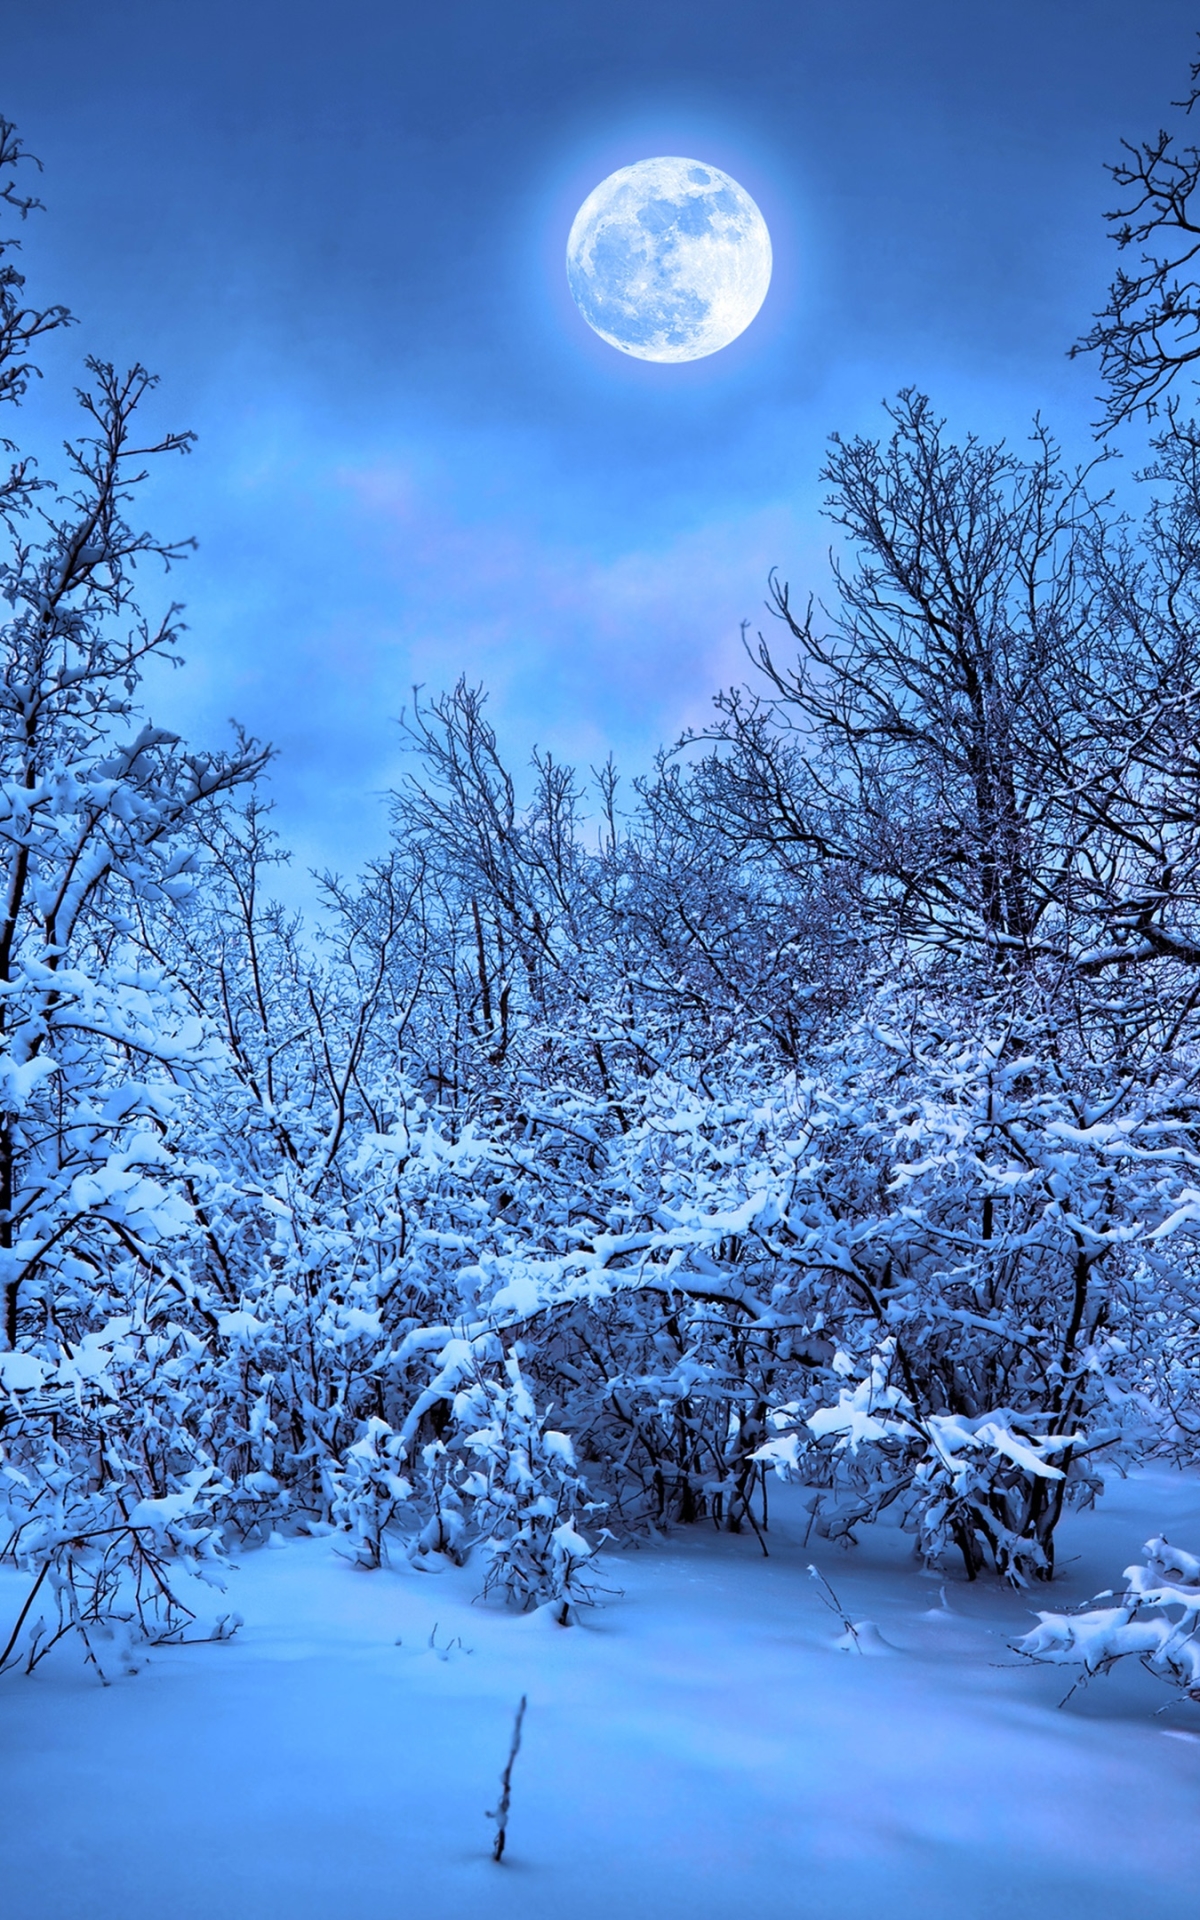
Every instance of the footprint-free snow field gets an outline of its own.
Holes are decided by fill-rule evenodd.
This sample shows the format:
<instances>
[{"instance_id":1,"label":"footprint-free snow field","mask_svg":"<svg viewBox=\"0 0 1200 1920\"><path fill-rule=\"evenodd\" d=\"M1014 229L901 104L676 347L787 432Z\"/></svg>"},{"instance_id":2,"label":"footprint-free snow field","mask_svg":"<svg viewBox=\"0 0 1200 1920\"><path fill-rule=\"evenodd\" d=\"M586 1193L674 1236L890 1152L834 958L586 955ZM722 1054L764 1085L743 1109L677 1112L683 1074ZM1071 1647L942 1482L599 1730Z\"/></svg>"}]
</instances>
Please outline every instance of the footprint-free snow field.
<instances>
[{"instance_id":1,"label":"footprint-free snow field","mask_svg":"<svg viewBox=\"0 0 1200 1920\"><path fill-rule=\"evenodd\" d=\"M473 1604L473 1570L356 1572L324 1537L243 1554L228 1599L246 1620L233 1642L156 1650L139 1673L103 1688L72 1654L0 1680L2 1908L7 1920L304 1920L437 1914L440 1920L712 1920L756 1912L793 1920L1084 1920L1191 1909L1200 1886L1200 1706L1183 1705L1132 1663L1057 1707L1074 1672L1027 1664L1009 1649L1036 1607L1066 1608L1115 1583L1151 1533L1200 1547L1200 1482L1157 1471L1112 1484L1098 1510L1062 1527L1063 1574L1052 1590L1025 1594L920 1572L904 1536L878 1528L850 1553L805 1540L800 1496L776 1499L766 1560L754 1539L694 1529L606 1558L612 1597L570 1629ZM514 1775L507 1859L493 1865L489 1821L520 1695L530 1703ZM853 1619L874 1621L862 1654L838 1651L841 1629L805 1569L815 1559ZM21 1601L23 1582L7 1573L0 1585L5 1617Z\"/></svg>"}]
</instances>

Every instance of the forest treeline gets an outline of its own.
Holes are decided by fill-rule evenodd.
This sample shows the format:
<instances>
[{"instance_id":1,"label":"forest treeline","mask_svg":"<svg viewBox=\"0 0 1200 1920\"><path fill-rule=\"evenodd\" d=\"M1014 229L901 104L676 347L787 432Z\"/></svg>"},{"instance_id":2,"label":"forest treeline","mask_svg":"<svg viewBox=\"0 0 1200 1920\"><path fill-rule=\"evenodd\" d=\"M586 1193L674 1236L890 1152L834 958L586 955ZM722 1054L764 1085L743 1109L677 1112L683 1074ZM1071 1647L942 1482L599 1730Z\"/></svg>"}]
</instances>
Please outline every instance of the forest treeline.
<instances>
[{"instance_id":1,"label":"forest treeline","mask_svg":"<svg viewBox=\"0 0 1200 1920\"><path fill-rule=\"evenodd\" d=\"M29 1599L0 1661L28 1665L72 1631L102 1668L117 1630L163 1638L187 1628L177 1568L216 1580L232 1540L332 1528L360 1562L475 1557L486 1590L562 1609L589 1596L603 1539L682 1520L768 1534L770 1474L807 1486L815 1534L843 1538L890 1509L926 1556L1023 1580L1049 1577L1063 1508L1092 1496L1103 1464L1200 1455L1200 432L1179 399L1196 329L1189 212L1200 156L1168 138L1126 152L1115 235L1140 258L1080 347L1100 353L1110 430L1156 406L1138 517L1109 497L1104 452L1076 471L1041 423L1019 448L954 435L922 394L901 393L876 438L832 439L823 476L840 555L830 607L806 604L778 578L746 686L719 695L710 722L631 786L539 756L518 781L500 753L482 691L464 684L411 710L388 851L356 878L325 877L311 926L274 903L277 862L257 742L202 753L145 720L137 696L146 663L177 648L179 609L147 619L134 592L151 562L180 556L139 526L138 484L189 437L145 428L154 381L92 361L68 477L57 486L7 442L0 650L0 1552L29 1571ZM13 223L0 264L0 401L20 403L39 339L70 316L28 305L13 246L26 195L16 131L0 122L0 195Z\"/></svg>"}]
</instances>

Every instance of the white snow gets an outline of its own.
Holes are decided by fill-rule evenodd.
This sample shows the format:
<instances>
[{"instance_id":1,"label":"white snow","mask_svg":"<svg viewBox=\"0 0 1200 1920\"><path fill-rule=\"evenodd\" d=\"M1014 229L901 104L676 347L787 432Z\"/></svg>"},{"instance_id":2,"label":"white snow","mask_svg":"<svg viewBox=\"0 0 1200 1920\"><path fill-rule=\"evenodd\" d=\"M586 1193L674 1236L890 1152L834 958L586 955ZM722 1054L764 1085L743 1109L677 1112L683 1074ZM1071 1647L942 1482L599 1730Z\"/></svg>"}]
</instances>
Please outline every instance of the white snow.
<instances>
[{"instance_id":1,"label":"white snow","mask_svg":"<svg viewBox=\"0 0 1200 1920\"><path fill-rule=\"evenodd\" d=\"M445 1920L724 1920L741 1913L805 1920L1125 1920L1136 1911L1194 1911L1200 1870L1200 1706L1169 1704L1170 1692L1131 1664L1055 1706L1074 1674L1023 1662L1007 1645L1048 1602L1065 1610L1112 1584L1151 1534L1200 1546L1200 1480L1157 1470L1111 1486L1098 1511L1062 1525L1063 1578L1033 1594L919 1572L898 1532L877 1527L850 1553L804 1537L802 1495L776 1494L767 1561L754 1540L695 1528L602 1560L616 1593L570 1628L472 1603L478 1569L356 1571L328 1536L292 1539L283 1552L246 1552L225 1601L246 1617L233 1642L156 1650L141 1673L103 1689L72 1655L0 1681L0 1889L10 1920L397 1920L427 1912ZM519 1696L529 1695L504 1866L491 1864L489 1821ZM861 1659L805 1569L816 1561L863 1641ZM11 1572L0 1577L0 1621L7 1625L26 1587Z\"/></svg>"},{"instance_id":2,"label":"white snow","mask_svg":"<svg viewBox=\"0 0 1200 1920\"><path fill-rule=\"evenodd\" d=\"M10 1392L37 1391L44 1383L47 1371L46 1365L35 1356L24 1352L10 1350L0 1354L0 1387Z\"/></svg>"}]
</instances>

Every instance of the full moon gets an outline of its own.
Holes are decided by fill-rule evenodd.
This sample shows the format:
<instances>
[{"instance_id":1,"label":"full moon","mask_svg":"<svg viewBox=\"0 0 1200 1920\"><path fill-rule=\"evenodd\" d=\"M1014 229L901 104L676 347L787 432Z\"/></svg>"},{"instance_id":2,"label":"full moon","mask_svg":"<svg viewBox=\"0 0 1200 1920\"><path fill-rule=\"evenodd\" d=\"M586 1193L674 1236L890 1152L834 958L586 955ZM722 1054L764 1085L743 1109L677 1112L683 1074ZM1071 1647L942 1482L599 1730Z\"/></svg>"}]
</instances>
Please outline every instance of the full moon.
<instances>
[{"instance_id":1,"label":"full moon","mask_svg":"<svg viewBox=\"0 0 1200 1920\"><path fill-rule=\"evenodd\" d=\"M567 275L573 297L588 324L616 349L644 360L680 363L713 354L739 336L757 315L771 281L772 253L768 228L755 202L736 181L716 167L682 157L657 157L619 169L602 181L584 201L571 227L567 248Z\"/></svg>"}]
</instances>

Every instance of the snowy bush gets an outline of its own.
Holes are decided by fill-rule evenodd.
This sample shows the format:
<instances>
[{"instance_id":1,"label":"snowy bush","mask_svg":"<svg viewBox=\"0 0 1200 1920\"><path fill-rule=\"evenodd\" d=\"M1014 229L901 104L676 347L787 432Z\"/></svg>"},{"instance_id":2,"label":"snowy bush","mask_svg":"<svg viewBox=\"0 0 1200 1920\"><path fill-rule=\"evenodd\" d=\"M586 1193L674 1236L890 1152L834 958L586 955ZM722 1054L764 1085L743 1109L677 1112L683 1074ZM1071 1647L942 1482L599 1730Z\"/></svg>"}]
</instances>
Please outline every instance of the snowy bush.
<instances>
[{"instance_id":1,"label":"snowy bush","mask_svg":"<svg viewBox=\"0 0 1200 1920\"><path fill-rule=\"evenodd\" d=\"M822 1533L845 1535L855 1523L898 1502L903 1516L914 1524L923 1558L932 1562L957 1545L971 1570L971 1547L985 1540L999 1569L1018 1579L1034 1555L1027 1531L1017 1530L1028 1508L1030 1486L1040 1481L1063 1482L1066 1476L1053 1457L1079 1453L1083 1435L1046 1432L1054 1417L1033 1409L1017 1413L1007 1407L973 1415L950 1412L922 1414L897 1379L896 1341L889 1337L871 1357L866 1376L852 1388L842 1388L836 1405L810 1414L805 1424L817 1441L834 1437L836 1452L845 1452L854 1466L859 1447L867 1444L886 1456L860 1475L861 1505L854 1500L855 1474L841 1466L841 1497L817 1509ZM795 1461L796 1451L769 1441L757 1457L767 1460Z\"/></svg>"},{"instance_id":2,"label":"snowy bush","mask_svg":"<svg viewBox=\"0 0 1200 1920\"><path fill-rule=\"evenodd\" d=\"M106 1661L129 1664L135 1642L177 1637L196 1616L177 1591L181 1572L222 1590L223 1542L215 1511L227 1489L188 1430L183 1404L190 1399L193 1426L201 1425L198 1384L188 1378L191 1340L180 1326L146 1317L137 1325L127 1315L84 1337L53 1366L24 1352L0 1354L0 1428L5 1444L0 1469L5 1534L0 1547L31 1579L30 1591L3 1656L33 1666L62 1638L73 1633L104 1676ZM115 1651L111 1643L113 1627L124 1630Z\"/></svg>"},{"instance_id":3,"label":"snowy bush","mask_svg":"<svg viewBox=\"0 0 1200 1920\"><path fill-rule=\"evenodd\" d=\"M972 1577L988 1559L1013 1580L1052 1572L1054 1528L1066 1502L1093 1497L1096 1450L1113 1454L1160 1437L1161 1425L1142 1390L1134 1311L1169 1295L1149 1267L1177 1215L1179 1169L1186 1165L1192 1114L1174 1072L1141 1087L1081 1067L1073 1085L1032 1022L977 1040L925 1007L896 1022L904 1002L893 996L887 1014L843 1056L840 1075L819 1092L820 1146L794 1213L799 1255L824 1275L825 1322L839 1337L827 1404L777 1408L763 1458L830 1488L818 1511L821 1530L843 1533L894 1505L931 1557L954 1545Z\"/></svg>"},{"instance_id":4,"label":"snowy bush","mask_svg":"<svg viewBox=\"0 0 1200 1920\"><path fill-rule=\"evenodd\" d=\"M483 1376L456 1395L454 1411L463 1450L471 1464L461 1489L471 1502L474 1524L487 1533L483 1549L488 1564L484 1591L499 1590L522 1606L559 1602L563 1607L591 1597L586 1573L595 1549L577 1530L578 1514L595 1507L577 1470L572 1442L567 1434L549 1428L537 1411L521 1372L519 1344L506 1357L503 1378Z\"/></svg>"},{"instance_id":5,"label":"snowy bush","mask_svg":"<svg viewBox=\"0 0 1200 1920\"><path fill-rule=\"evenodd\" d=\"M1147 1670L1179 1689L1185 1697L1200 1701L1200 1558L1170 1546L1165 1539L1155 1538L1145 1544L1145 1561L1125 1569L1126 1589L1109 1608L1095 1607L1070 1615L1039 1611L1039 1624L1017 1643L1019 1650L1037 1661L1082 1666L1085 1677L1110 1671L1122 1658L1136 1657Z\"/></svg>"},{"instance_id":6,"label":"snowy bush","mask_svg":"<svg viewBox=\"0 0 1200 1920\"><path fill-rule=\"evenodd\" d=\"M408 1502L413 1492L412 1482L397 1470L406 1453L402 1439L379 1417L369 1418L364 1435L346 1450L343 1465L332 1472L336 1489L332 1504L333 1521L351 1534L357 1563L368 1568L381 1566L386 1556L385 1537L400 1508Z\"/></svg>"}]
</instances>

